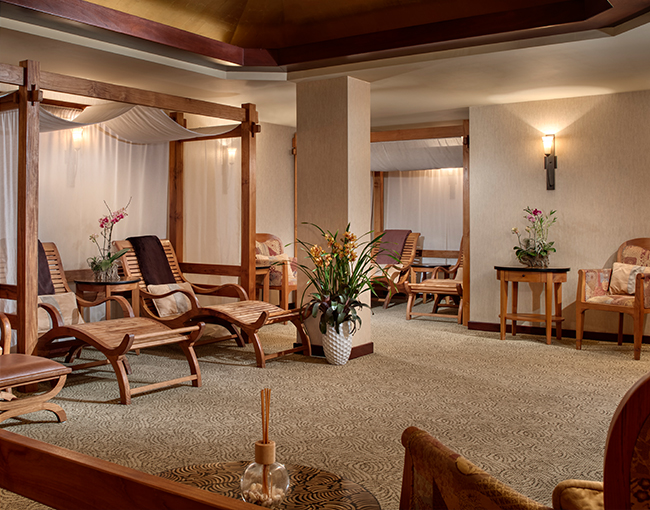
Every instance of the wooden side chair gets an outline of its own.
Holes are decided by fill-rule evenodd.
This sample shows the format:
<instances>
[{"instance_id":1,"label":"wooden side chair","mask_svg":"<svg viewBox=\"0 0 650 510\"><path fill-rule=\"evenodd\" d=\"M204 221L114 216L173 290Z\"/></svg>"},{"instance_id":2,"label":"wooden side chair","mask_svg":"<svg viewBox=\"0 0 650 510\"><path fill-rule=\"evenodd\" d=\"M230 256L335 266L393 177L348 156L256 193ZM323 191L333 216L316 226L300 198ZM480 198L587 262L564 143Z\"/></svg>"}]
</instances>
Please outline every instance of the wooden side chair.
<instances>
[{"instance_id":1,"label":"wooden side chair","mask_svg":"<svg viewBox=\"0 0 650 510\"><path fill-rule=\"evenodd\" d=\"M463 288L464 244L461 238L458 260L450 269L442 266L433 269L431 277L419 283L411 283L406 281L404 285L408 297L407 304L406 319L410 320L413 316L429 316L456 317L459 324L462 323L463 305ZM434 300L431 313L412 312L416 297L420 292L423 296L424 303L427 294L434 294ZM444 308L456 309L456 314L438 312L440 306Z\"/></svg>"},{"instance_id":2,"label":"wooden side chair","mask_svg":"<svg viewBox=\"0 0 650 510\"><path fill-rule=\"evenodd\" d=\"M283 245L281 241L277 236L266 233L258 233L256 236L256 265L271 265L269 269L269 290L278 290L280 298L280 307L285 310L289 310L289 297L293 291L297 293L297 273L298 269L296 257L289 257L284 251Z\"/></svg>"},{"instance_id":3,"label":"wooden side chair","mask_svg":"<svg viewBox=\"0 0 650 510\"><path fill-rule=\"evenodd\" d=\"M581 350L586 310L598 310L619 313L618 330L618 344L622 345L623 335L623 319L626 314L633 318L634 350L634 360L640 360L642 340L646 314L650 314L650 238L638 238L624 242L618 249L616 259L611 269L580 269L578 273L578 282L576 304L576 348Z\"/></svg>"},{"instance_id":4,"label":"wooden side chair","mask_svg":"<svg viewBox=\"0 0 650 510\"><path fill-rule=\"evenodd\" d=\"M378 265L382 267L384 272L377 271L376 275L371 276L375 289L386 289L385 297L376 299L383 303L383 307L387 309L394 295L406 292L405 284L410 277L411 267L416 255L417 245L420 234L414 233L409 230L385 230L379 245L373 249L373 254Z\"/></svg>"},{"instance_id":5,"label":"wooden side chair","mask_svg":"<svg viewBox=\"0 0 650 510\"><path fill-rule=\"evenodd\" d=\"M311 345L302 323L299 310L286 310L266 302L249 300L246 292L240 285L230 284L213 286L192 284L184 277L172 246L170 240L161 240L154 236L115 241L117 250L129 249L121 258L122 267L125 275L130 279L140 278L140 292L141 314L171 327L185 327L201 322L220 325L230 332L229 336L207 341L215 341L234 338L241 347L246 340L252 342L255 350L256 365L261 368L266 367L266 361L295 353L301 353L307 356L311 356ZM272 353L265 353L258 332L263 326L290 321L296 328L301 341L299 346ZM218 305L202 306L197 299L197 295L233 297L239 300ZM131 240L145 244L155 254L144 258L145 263L141 264ZM161 273L167 281L160 283Z\"/></svg>"},{"instance_id":6,"label":"wooden side chair","mask_svg":"<svg viewBox=\"0 0 650 510\"><path fill-rule=\"evenodd\" d=\"M200 338L204 327L203 323L181 328L169 327L149 318L134 317L132 309L127 300L119 295L89 302L73 294L68 285L58 249L54 243L42 243L39 249L39 291L52 293L39 296L39 337L37 343L37 354L47 357L65 356L65 363L71 364L70 368L74 371L110 363L116 374L122 404L131 404L131 396L156 389L173 386L189 381L195 388L201 386L201 374L193 344ZM127 352L169 344L178 344L184 352L190 371L189 375L182 377L132 388L127 377L132 371L126 356ZM121 307L124 318L90 323L84 322L81 313L83 308L99 305L108 301L117 302ZM102 353L106 359L73 364L83 347L92 346Z\"/></svg>"},{"instance_id":7,"label":"wooden side chair","mask_svg":"<svg viewBox=\"0 0 650 510\"><path fill-rule=\"evenodd\" d=\"M37 356L10 352L11 328L9 320L5 314L0 313L0 422L10 418L41 410L51 411L55 414L59 422L67 421L66 413L60 406L49 401L61 391L66 381L67 376L71 369L53 360ZM51 382L49 390L39 394L31 394L18 398L10 391L15 387L29 385L47 381Z\"/></svg>"}]
</instances>

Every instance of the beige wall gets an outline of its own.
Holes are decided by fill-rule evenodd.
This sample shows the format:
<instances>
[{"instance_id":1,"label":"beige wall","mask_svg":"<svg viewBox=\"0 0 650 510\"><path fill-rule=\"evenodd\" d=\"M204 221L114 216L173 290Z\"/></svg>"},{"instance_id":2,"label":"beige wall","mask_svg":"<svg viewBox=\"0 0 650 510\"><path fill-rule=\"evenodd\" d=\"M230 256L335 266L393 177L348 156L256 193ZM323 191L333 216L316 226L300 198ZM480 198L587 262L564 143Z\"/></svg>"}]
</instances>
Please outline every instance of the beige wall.
<instances>
[{"instance_id":1,"label":"beige wall","mask_svg":"<svg viewBox=\"0 0 650 510\"><path fill-rule=\"evenodd\" d=\"M292 139L296 128L272 124L262 123L262 132L256 135L257 149L257 200L256 231L262 233L271 233L278 236L284 244L293 243L294 231L294 167L292 149ZM284 249L289 254L294 254L294 246L292 244Z\"/></svg>"},{"instance_id":2,"label":"beige wall","mask_svg":"<svg viewBox=\"0 0 650 510\"><path fill-rule=\"evenodd\" d=\"M610 267L620 244L627 239L650 236L649 174L650 164L650 91L470 108L471 293L472 297L471 321L498 323L499 305L499 289L494 265L517 265L513 249L517 241L510 228L525 226L522 209L527 206L539 208L546 212L556 208L558 220L550 232L549 239L554 241L558 252L550 256L551 266L570 266L568 281L563 287L563 313L566 318L565 327L575 330L575 303L578 269ZM541 136L546 132L556 132L556 191L546 191ZM617 314L586 311L586 331L616 332ZM542 286L520 285L520 311L543 310ZM625 318L625 333L632 333L631 319Z\"/></svg>"}]
</instances>

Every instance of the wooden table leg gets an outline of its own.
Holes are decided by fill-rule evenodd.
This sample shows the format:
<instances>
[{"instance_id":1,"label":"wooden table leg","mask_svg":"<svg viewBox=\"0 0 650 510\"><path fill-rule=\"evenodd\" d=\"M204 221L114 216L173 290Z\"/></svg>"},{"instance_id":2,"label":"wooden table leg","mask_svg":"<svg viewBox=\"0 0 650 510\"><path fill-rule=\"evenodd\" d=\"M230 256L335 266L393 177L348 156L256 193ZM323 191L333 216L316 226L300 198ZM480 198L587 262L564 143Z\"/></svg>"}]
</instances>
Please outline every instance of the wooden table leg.
<instances>
[{"instance_id":1,"label":"wooden table leg","mask_svg":"<svg viewBox=\"0 0 650 510\"><path fill-rule=\"evenodd\" d=\"M554 284L555 290L555 316L558 318L562 317L562 286L561 282L557 282ZM557 340L561 340L562 336L562 321L556 321L556 336Z\"/></svg>"},{"instance_id":2,"label":"wooden table leg","mask_svg":"<svg viewBox=\"0 0 650 510\"><path fill-rule=\"evenodd\" d=\"M140 315L139 309L140 307L139 296L140 292L139 290L139 286L135 286L137 287L132 291L132 307L135 317L139 317Z\"/></svg>"},{"instance_id":3,"label":"wooden table leg","mask_svg":"<svg viewBox=\"0 0 650 510\"><path fill-rule=\"evenodd\" d=\"M112 301L107 301L105 305L106 309L106 313L105 320L110 320L111 316L112 308L111 309ZM105 288L105 297L108 298L111 296L111 290L110 285L107 285L103 288Z\"/></svg>"},{"instance_id":4,"label":"wooden table leg","mask_svg":"<svg viewBox=\"0 0 650 510\"><path fill-rule=\"evenodd\" d=\"M269 302L270 287L270 270L267 270L263 278L263 301L268 302Z\"/></svg>"},{"instance_id":5,"label":"wooden table leg","mask_svg":"<svg viewBox=\"0 0 650 510\"><path fill-rule=\"evenodd\" d=\"M553 273L547 273L545 287L545 308L546 330L546 343L550 345L552 341L551 337L552 335L552 329L553 323L552 319L553 309Z\"/></svg>"},{"instance_id":6,"label":"wooden table leg","mask_svg":"<svg viewBox=\"0 0 650 510\"><path fill-rule=\"evenodd\" d=\"M508 283L505 279L505 275L501 275L500 284L500 339L503 340L505 339L506 331L506 316L507 312L508 292Z\"/></svg>"},{"instance_id":7,"label":"wooden table leg","mask_svg":"<svg viewBox=\"0 0 650 510\"><path fill-rule=\"evenodd\" d=\"M512 314L516 314L518 310L518 282L514 281L512 283ZM512 335L515 336L516 332L517 322L513 319L511 322Z\"/></svg>"}]
</instances>

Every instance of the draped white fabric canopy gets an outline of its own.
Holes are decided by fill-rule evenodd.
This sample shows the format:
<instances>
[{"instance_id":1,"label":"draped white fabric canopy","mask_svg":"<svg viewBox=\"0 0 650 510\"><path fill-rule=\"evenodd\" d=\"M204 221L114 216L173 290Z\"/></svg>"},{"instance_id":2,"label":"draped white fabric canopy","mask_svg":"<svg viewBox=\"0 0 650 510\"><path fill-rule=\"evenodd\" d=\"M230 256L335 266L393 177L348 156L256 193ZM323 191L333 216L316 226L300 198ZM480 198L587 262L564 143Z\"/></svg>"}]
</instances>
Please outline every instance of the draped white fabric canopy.
<instances>
[{"instance_id":1,"label":"draped white fabric canopy","mask_svg":"<svg viewBox=\"0 0 650 510\"><path fill-rule=\"evenodd\" d=\"M449 138L380 142L371 143L371 170L383 172L429 170L443 168L458 168L463 166L463 150L462 137Z\"/></svg>"},{"instance_id":2,"label":"draped white fabric canopy","mask_svg":"<svg viewBox=\"0 0 650 510\"><path fill-rule=\"evenodd\" d=\"M163 110L135 105L128 105L117 103L108 103L99 105L90 106L71 120L65 119L55 113L44 108L40 108L40 133L84 127L100 123L120 139L134 143L153 144L223 134L234 129L238 125L229 125L191 130L185 128L174 121Z\"/></svg>"}]
</instances>

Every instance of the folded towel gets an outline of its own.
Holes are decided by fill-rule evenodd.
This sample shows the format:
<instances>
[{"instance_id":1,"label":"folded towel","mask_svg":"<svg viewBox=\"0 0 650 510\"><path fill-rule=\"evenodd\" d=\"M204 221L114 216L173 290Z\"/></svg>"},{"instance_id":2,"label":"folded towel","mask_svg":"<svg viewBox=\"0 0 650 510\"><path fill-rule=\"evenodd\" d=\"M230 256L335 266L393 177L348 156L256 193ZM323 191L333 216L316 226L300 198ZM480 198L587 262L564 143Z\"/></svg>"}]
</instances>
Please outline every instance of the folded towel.
<instances>
[{"instance_id":1,"label":"folded towel","mask_svg":"<svg viewBox=\"0 0 650 510\"><path fill-rule=\"evenodd\" d=\"M45 251L42 244L39 239L38 244L38 295L51 295L55 294L55 289L51 278L51 274L49 269L49 265Z\"/></svg>"},{"instance_id":2,"label":"folded towel","mask_svg":"<svg viewBox=\"0 0 650 510\"><path fill-rule=\"evenodd\" d=\"M409 230L386 230L380 242L379 249L379 253L376 258L376 263L381 265L386 264L394 264L399 262L407 237L413 231ZM395 257L394 259L391 255Z\"/></svg>"},{"instance_id":3,"label":"folded towel","mask_svg":"<svg viewBox=\"0 0 650 510\"><path fill-rule=\"evenodd\" d=\"M140 266L141 272L146 285L154 285L171 284L176 283L175 279L170 267L162 244L157 236L151 235L147 236L129 237L127 240L131 242Z\"/></svg>"}]
</instances>

